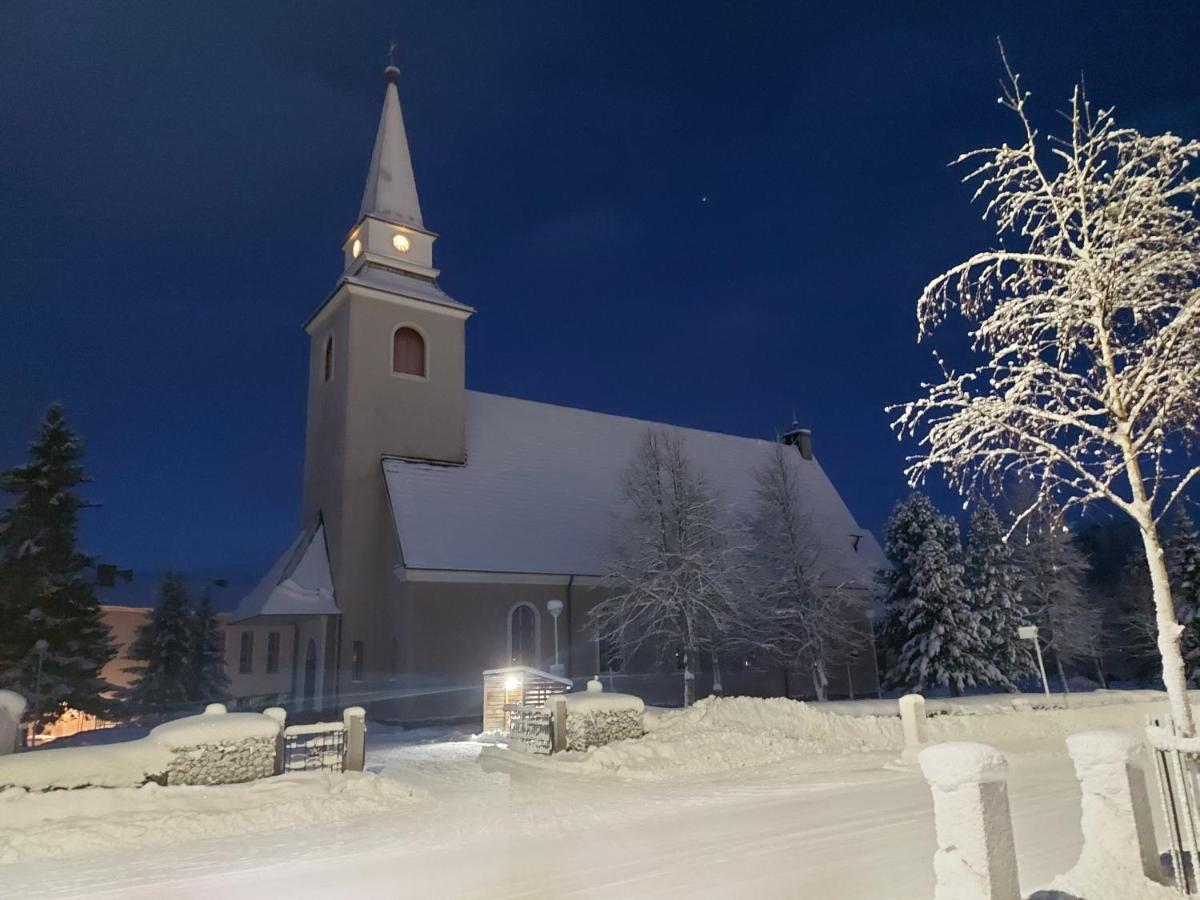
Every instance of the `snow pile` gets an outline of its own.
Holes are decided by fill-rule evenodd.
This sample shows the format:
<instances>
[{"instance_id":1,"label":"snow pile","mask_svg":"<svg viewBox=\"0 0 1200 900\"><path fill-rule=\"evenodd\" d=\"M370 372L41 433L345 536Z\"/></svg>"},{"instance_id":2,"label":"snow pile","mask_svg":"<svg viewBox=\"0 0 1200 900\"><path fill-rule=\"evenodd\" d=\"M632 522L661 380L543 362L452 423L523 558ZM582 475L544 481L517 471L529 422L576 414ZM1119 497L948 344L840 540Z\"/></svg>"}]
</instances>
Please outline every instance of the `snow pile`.
<instances>
[{"instance_id":1,"label":"snow pile","mask_svg":"<svg viewBox=\"0 0 1200 900\"><path fill-rule=\"evenodd\" d=\"M207 714L172 721L154 729L143 739L102 746L80 746L58 749L49 748L0 758L0 787L15 787L38 790L91 787L135 787L152 780L164 781L169 771L205 771L197 780L209 780L211 769L196 752L206 749L224 755L237 756L245 749L248 758L235 761L255 767L265 744L273 755L274 740L279 730L279 722L257 713ZM180 757L186 757L186 766L175 761ZM237 747L238 753L227 751L225 747Z\"/></svg>"},{"instance_id":2,"label":"snow pile","mask_svg":"<svg viewBox=\"0 0 1200 900\"><path fill-rule=\"evenodd\" d=\"M16 750L20 733L20 723L26 707L26 701L20 694L7 690L0 690L0 756L10 754Z\"/></svg>"},{"instance_id":3,"label":"snow pile","mask_svg":"<svg viewBox=\"0 0 1200 900\"><path fill-rule=\"evenodd\" d=\"M844 715L842 709L851 704L807 703L780 698L710 697L687 709L666 711L646 716L647 733L642 739L621 741L586 752L555 755L564 769L612 774L634 779L657 779L716 772L777 763L800 757L864 752L895 753L905 746L896 701L864 701L869 708L888 711L886 715ZM1008 745L1028 742L1031 748L1061 750L1067 735L1100 727L1140 733L1147 715L1165 712L1165 695L1158 691L1113 693L1102 702L1071 709L1037 709L992 697L954 706L956 714L930 716L926 721L927 742L961 741Z\"/></svg>"},{"instance_id":4,"label":"snow pile","mask_svg":"<svg viewBox=\"0 0 1200 900\"><path fill-rule=\"evenodd\" d=\"M816 705L778 698L763 699L738 697L702 699L688 709L665 712L655 717L652 731L639 740L625 740L595 749L582 757L568 753L561 759L574 762L581 770L615 774L631 778L650 779L715 772L779 762L799 756L852 751L892 749L900 744L900 723L898 718L846 717L821 711Z\"/></svg>"},{"instance_id":5,"label":"snow pile","mask_svg":"<svg viewBox=\"0 0 1200 900\"><path fill-rule=\"evenodd\" d=\"M368 814L386 812L412 802L419 794L411 786L369 773L312 773L295 773L243 785L162 787L152 783L138 788L86 789L68 792L28 793L19 789L0 790L0 864L72 855L107 853L117 849L172 845L208 838L258 834L269 831L312 825L326 825Z\"/></svg>"}]
</instances>

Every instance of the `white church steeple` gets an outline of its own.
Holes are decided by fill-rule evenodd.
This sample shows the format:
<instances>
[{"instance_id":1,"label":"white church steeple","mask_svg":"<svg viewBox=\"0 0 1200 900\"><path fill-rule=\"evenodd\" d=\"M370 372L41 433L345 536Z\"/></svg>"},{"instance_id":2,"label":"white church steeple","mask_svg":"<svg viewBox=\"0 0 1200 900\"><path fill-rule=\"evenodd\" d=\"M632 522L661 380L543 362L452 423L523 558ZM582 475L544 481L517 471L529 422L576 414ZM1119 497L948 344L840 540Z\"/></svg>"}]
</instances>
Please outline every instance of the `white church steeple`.
<instances>
[{"instance_id":1,"label":"white church steeple","mask_svg":"<svg viewBox=\"0 0 1200 900\"><path fill-rule=\"evenodd\" d=\"M385 71L387 87L359 216L371 215L383 220L424 229L404 122L398 95L399 69L390 64Z\"/></svg>"},{"instance_id":2,"label":"white church steeple","mask_svg":"<svg viewBox=\"0 0 1200 900\"><path fill-rule=\"evenodd\" d=\"M393 64L384 69L387 82L384 101L357 223L345 242L344 248L346 272L353 275L371 263L431 280L436 277L439 271L433 267L432 246L437 236L424 227L398 91L399 71Z\"/></svg>"}]
</instances>

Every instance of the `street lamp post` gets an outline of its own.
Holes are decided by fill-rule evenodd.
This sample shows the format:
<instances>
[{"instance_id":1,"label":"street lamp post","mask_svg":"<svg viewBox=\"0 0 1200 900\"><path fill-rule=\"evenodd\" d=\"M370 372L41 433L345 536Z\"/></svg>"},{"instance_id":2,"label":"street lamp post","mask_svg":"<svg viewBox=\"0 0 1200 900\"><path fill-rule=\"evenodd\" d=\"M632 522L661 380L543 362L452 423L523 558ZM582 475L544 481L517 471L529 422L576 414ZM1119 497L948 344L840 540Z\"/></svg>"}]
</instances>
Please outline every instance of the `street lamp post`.
<instances>
[{"instance_id":1,"label":"street lamp post","mask_svg":"<svg viewBox=\"0 0 1200 900\"><path fill-rule=\"evenodd\" d=\"M1049 698L1050 694L1040 643L1038 639L1038 627L1035 625L1027 625L1018 627L1018 636L1020 639L1029 640L1033 642L1036 654L1045 696Z\"/></svg>"},{"instance_id":2,"label":"street lamp post","mask_svg":"<svg viewBox=\"0 0 1200 900\"><path fill-rule=\"evenodd\" d=\"M552 667L552 674L562 676L564 668L560 662L559 649L558 619L562 612L564 607L563 601L557 598L548 601L547 608L553 619L554 639L554 663Z\"/></svg>"},{"instance_id":3,"label":"street lamp post","mask_svg":"<svg viewBox=\"0 0 1200 900\"><path fill-rule=\"evenodd\" d=\"M35 716L34 723L30 728L36 728L36 723L42 712L42 693L41 689L43 660L49 645L45 639L38 639L33 646L37 656L37 664L35 686ZM30 730L30 742L32 746L34 731Z\"/></svg>"}]
</instances>

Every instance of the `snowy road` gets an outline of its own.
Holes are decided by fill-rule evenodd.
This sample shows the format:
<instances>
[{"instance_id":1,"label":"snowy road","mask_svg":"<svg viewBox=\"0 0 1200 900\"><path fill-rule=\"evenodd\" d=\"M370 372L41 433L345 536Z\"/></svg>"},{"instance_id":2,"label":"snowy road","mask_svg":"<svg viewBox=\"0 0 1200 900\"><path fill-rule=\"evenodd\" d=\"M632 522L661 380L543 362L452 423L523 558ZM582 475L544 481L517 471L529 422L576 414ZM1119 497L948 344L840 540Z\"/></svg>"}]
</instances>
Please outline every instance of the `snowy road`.
<instances>
[{"instance_id":1,"label":"snowy road","mask_svg":"<svg viewBox=\"0 0 1200 900\"><path fill-rule=\"evenodd\" d=\"M479 757L480 746L465 740L376 746L367 764L429 793L427 797L396 813L374 814L337 827L282 830L239 839L214 838L172 850L170 863L159 849L0 867L0 896L161 898L448 897L529 898L570 897L713 897L928 898L932 892L933 823L928 789L918 774L881 769L887 755L859 754L826 757L707 777L635 784L601 776L550 772ZM1044 884L1073 864L1079 849L1078 788L1065 753L1010 753L1010 789L1025 890Z\"/></svg>"}]
</instances>

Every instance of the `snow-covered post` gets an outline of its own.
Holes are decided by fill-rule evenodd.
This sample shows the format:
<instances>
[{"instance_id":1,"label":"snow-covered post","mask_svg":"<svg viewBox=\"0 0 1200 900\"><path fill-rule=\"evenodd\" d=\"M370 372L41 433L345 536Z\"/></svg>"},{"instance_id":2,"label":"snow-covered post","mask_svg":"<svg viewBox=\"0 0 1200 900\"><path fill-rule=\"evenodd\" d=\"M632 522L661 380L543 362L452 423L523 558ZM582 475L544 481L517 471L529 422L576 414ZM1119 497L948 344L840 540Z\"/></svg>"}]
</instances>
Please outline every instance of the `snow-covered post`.
<instances>
[{"instance_id":1,"label":"snow-covered post","mask_svg":"<svg viewBox=\"0 0 1200 900\"><path fill-rule=\"evenodd\" d=\"M938 848L933 858L936 881L934 900L1020 900L1018 873L1006 784L1007 764L1003 756L991 746L972 743L945 743L931 746L920 752L919 763L933 795Z\"/></svg>"},{"instance_id":2,"label":"snow-covered post","mask_svg":"<svg viewBox=\"0 0 1200 900\"><path fill-rule=\"evenodd\" d=\"M1142 744L1137 737L1123 732L1098 730L1074 734L1066 739L1082 792L1082 821L1083 847L1076 867L1093 871L1117 869L1161 883L1162 876L1141 752Z\"/></svg>"},{"instance_id":3,"label":"snow-covered post","mask_svg":"<svg viewBox=\"0 0 1200 900\"><path fill-rule=\"evenodd\" d=\"M279 726L277 740L275 774L282 774L284 770L285 758L285 739L284 730L286 726L287 711L281 707L270 707L263 710L264 715L276 721Z\"/></svg>"},{"instance_id":4,"label":"snow-covered post","mask_svg":"<svg viewBox=\"0 0 1200 900\"><path fill-rule=\"evenodd\" d=\"M903 763L911 764L917 762L917 757L926 741L925 720L925 700L921 694L908 694L899 698L898 703L904 736L905 744L901 759Z\"/></svg>"},{"instance_id":5,"label":"snow-covered post","mask_svg":"<svg viewBox=\"0 0 1200 900\"><path fill-rule=\"evenodd\" d=\"M347 707L343 712L343 720L346 730L346 743L344 771L363 771L365 764L365 708L358 706Z\"/></svg>"},{"instance_id":6,"label":"snow-covered post","mask_svg":"<svg viewBox=\"0 0 1200 900\"><path fill-rule=\"evenodd\" d=\"M6 690L0 690L0 756L15 753L20 746L22 730L21 721L27 706L27 702L23 696L12 691Z\"/></svg>"},{"instance_id":7,"label":"snow-covered post","mask_svg":"<svg viewBox=\"0 0 1200 900\"><path fill-rule=\"evenodd\" d=\"M565 697L561 695L555 695L552 701L552 753L558 753L566 750L567 720L567 706Z\"/></svg>"},{"instance_id":8,"label":"snow-covered post","mask_svg":"<svg viewBox=\"0 0 1200 900\"><path fill-rule=\"evenodd\" d=\"M203 715L218 715L227 713L227 707L222 703L210 703L206 705Z\"/></svg>"}]
</instances>

